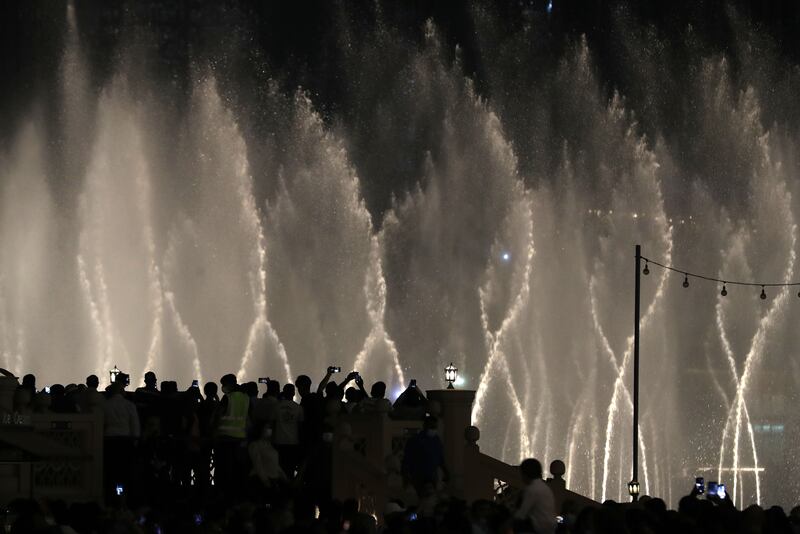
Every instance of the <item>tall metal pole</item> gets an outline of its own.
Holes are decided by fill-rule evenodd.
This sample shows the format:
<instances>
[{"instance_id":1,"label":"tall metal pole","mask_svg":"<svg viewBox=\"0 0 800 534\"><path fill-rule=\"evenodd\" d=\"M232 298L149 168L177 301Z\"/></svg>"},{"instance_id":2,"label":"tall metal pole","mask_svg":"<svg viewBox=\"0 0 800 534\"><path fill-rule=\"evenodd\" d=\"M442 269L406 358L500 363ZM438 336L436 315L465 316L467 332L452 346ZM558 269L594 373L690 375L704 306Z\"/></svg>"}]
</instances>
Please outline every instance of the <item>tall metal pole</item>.
<instances>
[{"instance_id":1,"label":"tall metal pole","mask_svg":"<svg viewBox=\"0 0 800 534\"><path fill-rule=\"evenodd\" d=\"M640 306L641 246L637 244L635 248L635 313L633 354L634 358L633 381L633 429L632 458L632 487L636 486L636 491L631 491L631 497L635 503L638 499L638 437L639 409L639 370Z\"/></svg>"}]
</instances>

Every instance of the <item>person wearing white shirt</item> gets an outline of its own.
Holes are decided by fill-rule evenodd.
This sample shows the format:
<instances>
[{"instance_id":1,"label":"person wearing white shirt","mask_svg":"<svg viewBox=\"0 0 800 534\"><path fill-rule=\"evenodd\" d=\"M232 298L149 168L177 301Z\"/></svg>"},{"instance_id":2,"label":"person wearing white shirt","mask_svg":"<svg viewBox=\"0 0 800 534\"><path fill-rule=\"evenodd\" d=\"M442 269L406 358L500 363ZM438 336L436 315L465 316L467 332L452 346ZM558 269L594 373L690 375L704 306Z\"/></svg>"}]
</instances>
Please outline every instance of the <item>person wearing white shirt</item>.
<instances>
[{"instance_id":1,"label":"person wearing white shirt","mask_svg":"<svg viewBox=\"0 0 800 534\"><path fill-rule=\"evenodd\" d=\"M280 456L280 465L289 479L293 478L300 462L299 435L300 424L304 421L304 412L300 405L294 402L295 388L294 384L286 384L283 389L281 397L277 404L277 414L274 424L274 431L272 440Z\"/></svg>"},{"instance_id":2,"label":"person wearing white shirt","mask_svg":"<svg viewBox=\"0 0 800 534\"><path fill-rule=\"evenodd\" d=\"M528 525L516 531L520 532L532 532L536 534L553 534L557 525L554 498L550 489L542 479L542 468L540 462L535 459L525 459L520 466L522 476L526 486L523 492L521 502L514 515L514 520Z\"/></svg>"},{"instance_id":3,"label":"person wearing white shirt","mask_svg":"<svg viewBox=\"0 0 800 534\"><path fill-rule=\"evenodd\" d=\"M131 478L131 468L135 450L135 440L140 436L140 426L138 414L135 405L124 397L124 391L128 378L124 373L120 373L109 389L110 396L102 405L104 416L104 484L108 496L114 495L115 487L120 487L124 490Z\"/></svg>"},{"instance_id":4,"label":"person wearing white shirt","mask_svg":"<svg viewBox=\"0 0 800 534\"><path fill-rule=\"evenodd\" d=\"M248 446L248 452L252 466L251 475L257 477L263 488L271 488L283 481L287 480L286 475L280 467L278 453L273 446L271 441L273 436L272 430L270 426L266 424L262 426L259 439L252 441Z\"/></svg>"},{"instance_id":5,"label":"person wearing white shirt","mask_svg":"<svg viewBox=\"0 0 800 534\"><path fill-rule=\"evenodd\" d=\"M104 434L107 437L115 437L138 438L140 434L140 424L138 414L135 405L124 397L124 386L118 381L112 385L111 392L111 396L103 403L102 407L105 415Z\"/></svg>"}]
</instances>

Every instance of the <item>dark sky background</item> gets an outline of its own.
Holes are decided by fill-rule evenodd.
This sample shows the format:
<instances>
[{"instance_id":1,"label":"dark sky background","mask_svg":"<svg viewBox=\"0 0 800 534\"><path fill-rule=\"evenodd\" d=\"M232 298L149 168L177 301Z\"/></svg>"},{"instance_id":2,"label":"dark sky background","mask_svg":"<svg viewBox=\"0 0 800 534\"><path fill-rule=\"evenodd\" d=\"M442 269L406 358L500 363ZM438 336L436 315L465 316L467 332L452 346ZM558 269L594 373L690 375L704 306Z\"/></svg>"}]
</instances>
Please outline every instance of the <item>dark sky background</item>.
<instances>
[{"instance_id":1,"label":"dark sky background","mask_svg":"<svg viewBox=\"0 0 800 534\"><path fill-rule=\"evenodd\" d=\"M601 81L608 92L619 90L636 108L645 134L655 125L668 136L670 128L686 130L686 124L671 109L681 84L687 31L704 54L727 54L735 77L737 64L733 24L740 24L768 39L772 57L779 56L779 64L796 65L800 56L800 7L793 0L685 1L624 2L613 0L553 0L552 12L548 14L546 0L475 2L420 0L398 2L302 0L288 2L175 0L171 1L77 0L75 4L83 49L89 61L93 86L99 88L106 82L126 49L135 46L145 49L152 64L147 74L160 79L159 89L178 109L185 100L193 65L202 57L222 70L233 100L255 100L268 79L278 80L287 94L303 86L327 122L343 121L354 132L363 116L358 100L349 96L353 89L342 46L344 27L349 40L367 46L378 22L390 29L392 38L406 40L411 47L422 42L425 20L433 20L441 33L444 53L452 55L458 44L464 74L472 78L480 94L492 100L496 85L491 83L491 49L480 45L474 14L479 7L490 13L497 35L513 34L526 24L536 24L534 51L525 54L536 62L525 75L535 84L537 73L548 71L581 35L586 35ZM0 138L5 146L18 127L18 121L34 111L49 116L57 116L59 66L65 39L65 2L46 0L24 1L5 0L0 5ZM657 103L629 66L630 35L638 32L657 36L655 40L643 39L644 47L655 42L670 49L674 64L667 66L671 87ZM391 194L408 187L407 183L366 183L364 193L373 215L381 215L389 205ZM504 118L511 136L524 139L524 124L514 124L513 117ZM406 182L399 172L397 176L380 178L385 182ZM359 165L359 149L354 147L352 156ZM780 120L783 110L775 110L773 116ZM258 129L257 117L249 127ZM522 156L522 171L528 164Z\"/></svg>"}]
</instances>

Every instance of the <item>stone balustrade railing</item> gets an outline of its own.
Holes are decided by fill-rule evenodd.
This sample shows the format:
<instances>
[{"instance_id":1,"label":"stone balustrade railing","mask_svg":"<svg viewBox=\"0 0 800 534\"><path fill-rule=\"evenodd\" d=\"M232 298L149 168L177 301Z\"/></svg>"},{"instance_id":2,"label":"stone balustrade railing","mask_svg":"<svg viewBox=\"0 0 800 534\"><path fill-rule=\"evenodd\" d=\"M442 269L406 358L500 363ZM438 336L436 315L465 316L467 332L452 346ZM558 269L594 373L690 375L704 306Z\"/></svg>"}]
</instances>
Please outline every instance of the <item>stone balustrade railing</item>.
<instances>
[{"instance_id":1,"label":"stone balustrade railing","mask_svg":"<svg viewBox=\"0 0 800 534\"><path fill-rule=\"evenodd\" d=\"M15 498L25 497L61 499L67 501L102 501L103 426L102 414L61 414L49 413L22 415L12 413L13 394L18 384L16 378L1 376L0 381L0 503L6 503Z\"/></svg>"},{"instance_id":2,"label":"stone balustrade railing","mask_svg":"<svg viewBox=\"0 0 800 534\"><path fill-rule=\"evenodd\" d=\"M333 453L333 496L340 498L357 498L366 512L377 514L390 498L403 497L403 489L400 481L399 458L406 440L421 428L421 421L405 421L391 420L386 414L350 414L341 418L337 444ZM480 452L479 444L480 430L471 425L470 417L475 392L467 390L435 390L426 392L432 411L439 419L440 432L450 473L447 490L451 495L471 502L478 499L503 500L523 488L523 481L518 466L511 465ZM551 478L546 481L553 492L558 511L569 501L574 511L587 506L598 506L597 502L568 490L563 477L567 468L561 460L550 463Z\"/></svg>"}]
</instances>

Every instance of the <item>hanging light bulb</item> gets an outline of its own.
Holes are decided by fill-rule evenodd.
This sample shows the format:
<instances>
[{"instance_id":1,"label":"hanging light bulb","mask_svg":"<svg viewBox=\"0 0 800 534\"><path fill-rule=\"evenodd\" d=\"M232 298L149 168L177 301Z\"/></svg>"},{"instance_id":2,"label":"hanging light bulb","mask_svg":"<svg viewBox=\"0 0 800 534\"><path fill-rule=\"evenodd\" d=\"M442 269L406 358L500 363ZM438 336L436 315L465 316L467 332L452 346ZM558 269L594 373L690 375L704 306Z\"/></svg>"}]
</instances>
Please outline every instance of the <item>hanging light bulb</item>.
<instances>
[{"instance_id":1,"label":"hanging light bulb","mask_svg":"<svg viewBox=\"0 0 800 534\"><path fill-rule=\"evenodd\" d=\"M645 266L642 272L645 275L649 275L650 271L649 268L648 263L646 260Z\"/></svg>"},{"instance_id":2,"label":"hanging light bulb","mask_svg":"<svg viewBox=\"0 0 800 534\"><path fill-rule=\"evenodd\" d=\"M689 286L688 274L686 273L685 272L685 277L682 285L683 285L684 288L688 288Z\"/></svg>"},{"instance_id":3,"label":"hanging light bulb","mask_svg":"<svg viewBox=\"0 0 800 534\"><path fill-rule=\"evenodd\" d=\"M721 296L725 297L728 293L727 291L725 282L723 282L723 286L721 292L720 291Z\"/></svg>"},{"instance_id":4,"label":"hanging light bulb","mask_svg":"<svg viewBox=\"0 0 800 534\"><path fill-rule=\"evenodd\" d=\"M761 299L764 300L767 298L765 291L765 289L763 285L762 286L762 290L760 296Z\"/></svg>"}]
</instances>

